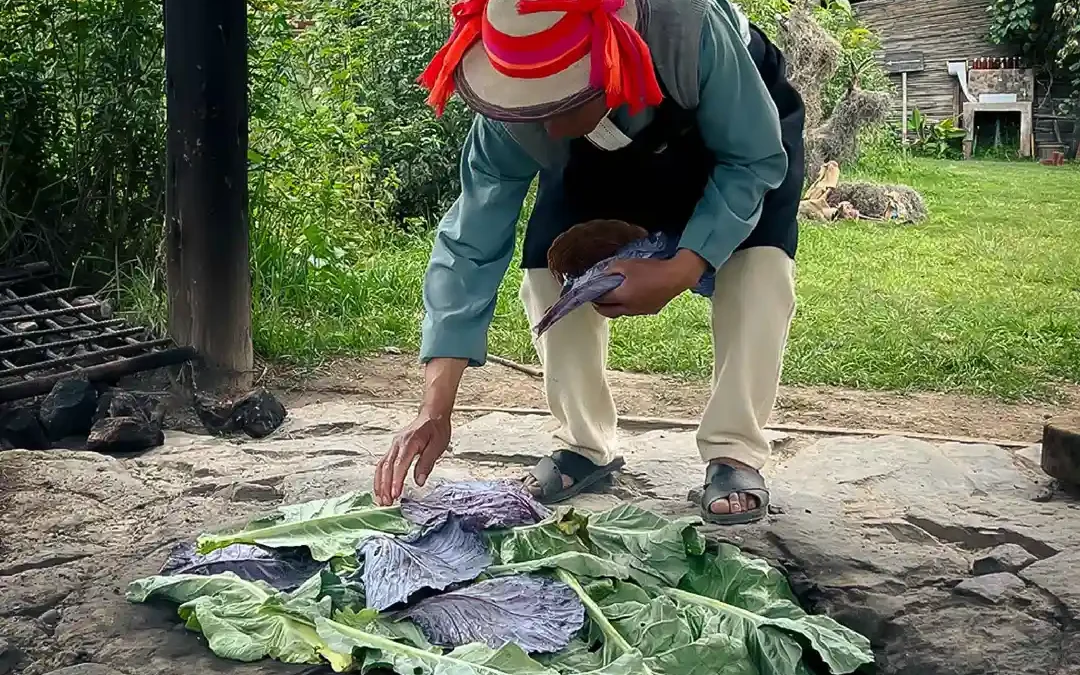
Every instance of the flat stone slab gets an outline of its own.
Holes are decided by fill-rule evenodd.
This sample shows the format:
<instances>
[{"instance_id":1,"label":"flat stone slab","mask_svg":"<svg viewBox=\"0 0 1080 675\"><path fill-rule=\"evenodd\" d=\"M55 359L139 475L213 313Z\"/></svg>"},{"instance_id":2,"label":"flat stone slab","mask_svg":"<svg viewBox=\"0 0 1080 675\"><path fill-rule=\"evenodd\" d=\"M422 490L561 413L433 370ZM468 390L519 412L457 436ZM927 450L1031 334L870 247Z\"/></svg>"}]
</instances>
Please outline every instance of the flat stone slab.
<instances>
[{"instance_id":1,"label":"flat stone slab","mask_svg":"<svg viewBox=\"0 0 1080 675\"><path fill-rule=\"evenodd\" d=\"M1068 501L1033 502L1040 480L1029 460L996 446L941 444L892 437L872 439L822 439L765 467L778 511L756 525L706 530L783 565L807 607L828 613L872 638L882 674L961 675L1006 672L1016 675L1073 675L1080 666L1079 605L1077 571L1080 567L1080 507ZM167 610L126 603L122 592L132 579L156 573L171 545L211 528L257 515L278 505L371 487L375 463L411 413L333 401L293 409L285 425L265 440L225 439L170 432L165 445L136 458L118 459L92 453L9 451L0 457L0 673L84 675L227 673L241 675L301 674L304 669L269 661L245 664L220 661ZM598 510L628 499L673 516L697 513L686 492L698 486L704 473L691 430L622 433L626 469L611 494L581 496L574 504ZM516 477L556 446L551 418L492 413L456 428L452 450L437 467L433 480ZM975 560L994 560L994 564L973 574Z\"/></svg>"}]
</instances>

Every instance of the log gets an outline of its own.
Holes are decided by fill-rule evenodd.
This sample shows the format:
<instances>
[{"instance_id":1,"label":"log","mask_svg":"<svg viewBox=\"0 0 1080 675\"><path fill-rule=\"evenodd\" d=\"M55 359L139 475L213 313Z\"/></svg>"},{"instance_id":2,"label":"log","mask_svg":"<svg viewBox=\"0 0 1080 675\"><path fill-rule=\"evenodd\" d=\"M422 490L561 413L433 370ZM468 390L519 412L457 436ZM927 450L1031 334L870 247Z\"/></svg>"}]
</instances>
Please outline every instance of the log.
<instances>
[{"instance_id":1,"label":"log","mask_svg":"<svg viewBox=\"0 0 1080 675\"><path fill-rule=\"evenodd\" d=\"M253 366L248 220L247 158L248 146L247 73L247 6L244 0L164 0L167 127L166 166L166 235L170 334L179 345L195 347L201 358L196 374L199 389L242 390L250 389Z\"/></svg>"},{"instance_id":2,"label":"log","mask_svg":"<svg viewBox=\"0 0 1080 675\"><path fill-rule=\"evenodd\" d=\"M1080 486L1080 423L1069 420L1052 420L1044 426L1042 444L1041 467L1045 473L1067 486Z\"/></svg>"}]
</instances>

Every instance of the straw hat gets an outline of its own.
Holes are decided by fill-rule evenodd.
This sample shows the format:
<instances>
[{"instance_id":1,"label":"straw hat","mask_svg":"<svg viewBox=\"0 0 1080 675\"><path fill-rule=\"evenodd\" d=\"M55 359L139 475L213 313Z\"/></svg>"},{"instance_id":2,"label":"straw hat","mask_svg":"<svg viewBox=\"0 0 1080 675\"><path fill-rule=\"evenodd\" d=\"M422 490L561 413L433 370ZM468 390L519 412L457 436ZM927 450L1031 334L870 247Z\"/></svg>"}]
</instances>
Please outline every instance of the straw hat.
<instances>
[{"instance_id":1,"label":"straw hat","mask_svg":"<svg viewBox=\"0 0 1080 675\"><path fill-rule=\"evenodd\" d=\"M455 89L470 108L488 117L504 121L538 121L566 111L604 94L611 109L627 104L633 112L660 102L661 94L649 50L642 36L649 15L644 0L462 0L453 7L455 26L450 38L419 79L430 91L428 101L439 115Z\"/></svg>"}]
</instances>

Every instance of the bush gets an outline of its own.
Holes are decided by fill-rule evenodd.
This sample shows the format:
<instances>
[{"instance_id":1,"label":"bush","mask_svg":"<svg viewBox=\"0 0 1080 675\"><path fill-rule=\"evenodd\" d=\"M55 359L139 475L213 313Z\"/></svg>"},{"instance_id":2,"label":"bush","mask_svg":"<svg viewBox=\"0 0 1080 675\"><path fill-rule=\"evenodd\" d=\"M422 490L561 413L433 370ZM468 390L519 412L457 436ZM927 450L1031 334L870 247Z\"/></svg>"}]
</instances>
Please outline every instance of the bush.
<instances>
[{"instance_id":1,"label":"bush","mask_svg":"<svg viewBox=\"0 0 1080 675\"><path fill-rule=\"evenodd\" d=\"M0 253L6 260L45 259L62 268L80 267L80 271L109 270L117 260L151 256L160 235L163 209L164 170L163 41L160 0L47 0L6 0L0 16Z\"/></svg>"}]
</instances>

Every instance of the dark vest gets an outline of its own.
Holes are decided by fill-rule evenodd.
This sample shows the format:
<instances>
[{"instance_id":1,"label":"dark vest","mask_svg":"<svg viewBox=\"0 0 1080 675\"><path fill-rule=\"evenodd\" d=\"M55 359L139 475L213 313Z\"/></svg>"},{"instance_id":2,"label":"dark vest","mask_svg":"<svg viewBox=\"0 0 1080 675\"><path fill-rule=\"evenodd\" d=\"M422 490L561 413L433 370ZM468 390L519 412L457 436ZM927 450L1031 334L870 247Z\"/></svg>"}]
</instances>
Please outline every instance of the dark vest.
<instances>
[{"instance_id":1,"label":"dark vest","mask_svg":"<svg viewBox=\"0 0 1080 675\"><path fill-rule=\"evenodd\" d=\"M676 236L681 234L699 202L717 160L702 139L694 110L683 107L666 94L649 125L636 134L628 146L614 151L601 150L584 138L570 141L567 162L540 170L537 200L525 232L522 268L546 268L547 250L556 237L574 225L596 218L624 220L653 232L664 232ZM786 79L784 57L756 27L751 27L750 52L780 112L783 141L789 160L788 173L782 185L766 194L759 223L739 247L776 246L794 258L797 246L797 212L803 184L803 107L801 98Z\"/></svg>"}]
</instances>

